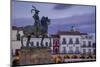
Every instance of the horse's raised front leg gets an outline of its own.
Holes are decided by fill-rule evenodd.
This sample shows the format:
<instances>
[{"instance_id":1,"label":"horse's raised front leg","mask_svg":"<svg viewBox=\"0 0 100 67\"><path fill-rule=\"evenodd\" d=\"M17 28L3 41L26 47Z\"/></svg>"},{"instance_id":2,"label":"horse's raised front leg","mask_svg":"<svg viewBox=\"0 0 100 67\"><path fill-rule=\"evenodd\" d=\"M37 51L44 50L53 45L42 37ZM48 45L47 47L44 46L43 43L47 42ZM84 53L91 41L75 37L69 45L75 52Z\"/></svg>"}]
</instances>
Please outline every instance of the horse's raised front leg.
<instances>
[{"instance_id":1,"label":"horse's raised front leg","mask_svg":"<svg viewBox=\"0 0 100 67\"><path fill-rule=\"evenodd\" d=\"M43 41L45 36L43 34L41 41L41 47L45 46L43 45Z\"/></svg>"},{"instance_id":2,"label":"horse's raised front leg","mask_svg":"<svg viewBox=\"0 0 100 67\"><path fill-rule=\"evenodd\" d=\"M29 43L30 43L31 36L29 36L31 35L27 36L27 39L26 46L29 47Z\"/></svg>"}]
</instances>

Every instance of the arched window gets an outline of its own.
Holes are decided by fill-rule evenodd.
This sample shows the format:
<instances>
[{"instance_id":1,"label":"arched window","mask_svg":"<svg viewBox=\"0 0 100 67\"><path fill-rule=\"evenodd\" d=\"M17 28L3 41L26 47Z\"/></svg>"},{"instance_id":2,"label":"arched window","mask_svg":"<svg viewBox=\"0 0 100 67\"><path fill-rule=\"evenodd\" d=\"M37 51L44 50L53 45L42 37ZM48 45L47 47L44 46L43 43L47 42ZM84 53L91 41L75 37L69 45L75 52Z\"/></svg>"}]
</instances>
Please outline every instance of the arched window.
<instances>
[{"instance_id":1,"label":"arched window","mask_svg":"<svg viewBox=\"0 0 100 67\"><path fill-rule=\"evenodd\" d=\"M64 38L63 37L62 44L66 44L66 39Z\"/></svg>"},{"instance_id":2,"label":"arched window","mask_svg":"<svg viewBox=\"0 0 100 67\"><path fill-rule=\"evenodd\" d=\"M79 38L76 38L76 44L79 44Z\"/></svg>"},{"instance_id":3,"label":"arched window","mask_svg":"<svg viewBox=\"0 0 100 67\"><path fill-rule=\"evenodd\" d=\"M71 37L69 40L69 44L73 44L73 41Z\"/></svg>"}]
</instances>

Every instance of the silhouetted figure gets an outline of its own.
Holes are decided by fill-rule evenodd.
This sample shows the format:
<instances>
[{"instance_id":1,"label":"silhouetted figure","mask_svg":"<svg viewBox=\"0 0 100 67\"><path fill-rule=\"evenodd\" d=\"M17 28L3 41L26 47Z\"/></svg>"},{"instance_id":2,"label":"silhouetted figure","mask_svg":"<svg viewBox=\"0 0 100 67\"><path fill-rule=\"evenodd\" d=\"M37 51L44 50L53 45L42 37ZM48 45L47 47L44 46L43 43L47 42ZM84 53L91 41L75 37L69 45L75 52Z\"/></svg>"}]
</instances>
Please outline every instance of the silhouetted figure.
<instances>
[{"instance_id":1,"label":"silhouetted figure","mask_svg":"<svg viewBox=\"0 0 100 67\"><path fill-rule=\"evenodd\" d=\"M34 24L35 32L35 36L38 37L39 37L40 31L40 24L39 13L40 11L35 8L37 7L33 6L31 6L35 9L31 9L31 14L34 10L34 15L33 16L35 23Z\"/></svg>"}]
</instances>

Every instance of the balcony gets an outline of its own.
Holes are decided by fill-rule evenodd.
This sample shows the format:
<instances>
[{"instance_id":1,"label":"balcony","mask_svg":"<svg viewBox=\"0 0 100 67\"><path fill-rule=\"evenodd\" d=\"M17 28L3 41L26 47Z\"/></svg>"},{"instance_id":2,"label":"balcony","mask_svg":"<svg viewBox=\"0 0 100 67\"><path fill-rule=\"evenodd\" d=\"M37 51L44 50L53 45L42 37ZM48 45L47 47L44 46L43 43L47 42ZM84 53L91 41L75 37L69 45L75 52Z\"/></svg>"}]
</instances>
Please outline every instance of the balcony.
<instances>
[{"instance_id":1,"label":"balcony","mask_svg":"<svg viewBox=\"0 0 100 67\"><path fill-rule=\"evenodd\" d=\"M81 47L85 48L86 47L94 47L91 45L82 45Z\"/></svg>"},{"instance_id":2,"label":"balcony","mask_svg":"<svg viewBox=\"0 0 100 67\"><path fill-rule=\"evenodd\" d=\"M96 43L93 43L92 47L95 48L96 48Z\"/></svg>"},{"instance_id":3,"label":"balcony","mask_svg":"<svg viewBox=\"0 0 100 67\"><path fill-rule=\"evenodd\" d=\"M85 36L83 37L82 35L82 39L92 39L94 37L90 36Z\"/></svg>"}]
</instances>

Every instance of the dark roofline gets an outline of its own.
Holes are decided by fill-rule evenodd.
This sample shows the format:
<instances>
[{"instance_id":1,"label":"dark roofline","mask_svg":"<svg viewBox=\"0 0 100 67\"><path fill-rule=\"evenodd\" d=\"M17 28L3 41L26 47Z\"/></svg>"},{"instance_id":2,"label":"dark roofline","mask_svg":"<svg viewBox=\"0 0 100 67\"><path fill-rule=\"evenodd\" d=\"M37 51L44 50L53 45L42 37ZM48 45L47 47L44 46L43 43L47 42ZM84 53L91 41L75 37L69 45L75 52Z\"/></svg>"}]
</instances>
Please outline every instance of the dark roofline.
<instances>
[{"instance_id":1,"label":"dark roofline","mask_svg":"<svg viewBox=\"0 0 100 67\"><path fill-rule=\"evenodd\" d=\"M57 34L52 34L51 37L55 38L59 38L60 36Z\"/></svg>"},{"instance_id":2,"label":"dark roofline","mask_svg":"<svg viewBox=\"0 0 100 67\"><path fill-rule=\"evenodd\" d=\"M12 26L12 30L21 30L19 31L23 30L23 27L20 27Z\"/></svg>"},{"instance_id":3,"label":"dark roofline","mask_svg":"<svg viewBox=\"0 0 100 67\"><path fill-rule=\"evenodd\" d=\"M58 34L61 35L89 35L86 33L80 33L80 31L59 31Z\"/></svg>"}]
</instances>

